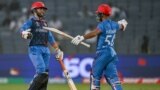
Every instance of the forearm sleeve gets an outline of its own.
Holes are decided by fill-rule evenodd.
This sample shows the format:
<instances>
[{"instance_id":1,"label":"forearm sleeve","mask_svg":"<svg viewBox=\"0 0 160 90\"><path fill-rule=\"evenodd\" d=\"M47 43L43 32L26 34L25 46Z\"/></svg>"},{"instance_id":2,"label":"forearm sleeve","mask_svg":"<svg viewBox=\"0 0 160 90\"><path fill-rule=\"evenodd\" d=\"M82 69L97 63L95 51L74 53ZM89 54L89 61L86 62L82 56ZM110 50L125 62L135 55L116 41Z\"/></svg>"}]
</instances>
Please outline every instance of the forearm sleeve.
<instances>
[{"instance_id":1,"label":"forearm sleeve","mask_svg":"<svg viewBox=\"0 0 160 90\"><path fill-rule=\"evenodd\" d=\"M55 40L51 32L49 32L48 39L49 42L52 46L55 42Z\"/></svg>"},{"instance_id":2,"label":"forearm sleeve","mask_svg":"<svg viewBox=\"0 0 160 90\"><path fill-rule=\"evenodd\" d=\"M19 31L21 34L21 32L26 30L30 28L32 24L32 22L33 21L29 20L25 22L21 27Z\"/></svg>"}]
</instances>

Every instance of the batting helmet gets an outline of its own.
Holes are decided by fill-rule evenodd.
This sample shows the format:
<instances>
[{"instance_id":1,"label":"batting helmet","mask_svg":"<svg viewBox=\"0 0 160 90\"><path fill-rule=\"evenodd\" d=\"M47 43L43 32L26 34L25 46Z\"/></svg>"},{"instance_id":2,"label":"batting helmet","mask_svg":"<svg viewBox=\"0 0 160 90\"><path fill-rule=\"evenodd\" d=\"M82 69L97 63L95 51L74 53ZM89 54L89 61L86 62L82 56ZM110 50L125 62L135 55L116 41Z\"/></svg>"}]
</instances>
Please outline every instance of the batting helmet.
<instances>
[{"instance_id":1,"label":"batting helmet","mask_svg":"<svg viewBox=\"0 0 160 90\"><path fill-rule=\"evenodd\" d=\"M111 7L107 4L102 4L100 5L99 5L97 10L96 13L99 14L97 13L102 13L109 16L111 15L111 11L112 11Z\"/></svg>"},{"instance_id":2,"label":"batting helmet","mask_svg":"<svg viewBox=\"0 0 160 90\"><path fill-rule=\"evenodd\" d=\"M31 10L39 8L41 8L48 9L44 6L46 5L42 2L39 1L35 2L34 2L31 7Z\"/></svg>"}]
</instances>

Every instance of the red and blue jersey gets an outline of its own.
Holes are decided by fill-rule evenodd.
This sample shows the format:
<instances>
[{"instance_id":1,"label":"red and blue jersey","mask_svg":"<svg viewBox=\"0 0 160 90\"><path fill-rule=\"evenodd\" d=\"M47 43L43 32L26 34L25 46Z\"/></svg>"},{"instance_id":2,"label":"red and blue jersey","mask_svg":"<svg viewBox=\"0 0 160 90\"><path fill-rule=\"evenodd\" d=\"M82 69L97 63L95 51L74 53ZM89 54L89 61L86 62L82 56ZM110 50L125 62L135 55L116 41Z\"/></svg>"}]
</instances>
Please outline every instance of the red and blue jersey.
<instances>
[{"instance_id":1,"label":"red and blue jersey","mask_svg":"<svg viewBox=\"0 0 160 90\"><path fill-rule=\"evenodd\" d=\"M48 42L52 45L53 44L55 43L55 40L51 32L43 29L42 27L45 26L47 26L47 23L44 19L40 20L36 19L36 17L32 16L34 17L32 17L24 23L22 27L20 28L20 32L24 31L28 29L31 29L30 33L31 32L33 36L30 41L29 46L39 46L37 45L43 46L47 46Z\"/></svg>"},{"instance_id":2,"label":"red and blue jersey","mask_svg":"<svg viewBox=\"0 0 160 90\"><path fill-rule=\"evenodd\" d=\"M118 29L119 30L120 29L119 24L116 22L110 20L106 20L98 24L97 29L101 31L102 32L98 35L97 44L97 50L102 50L108 47L113 47L114 43L115 35Z\"/></svg>"}]
</instances>

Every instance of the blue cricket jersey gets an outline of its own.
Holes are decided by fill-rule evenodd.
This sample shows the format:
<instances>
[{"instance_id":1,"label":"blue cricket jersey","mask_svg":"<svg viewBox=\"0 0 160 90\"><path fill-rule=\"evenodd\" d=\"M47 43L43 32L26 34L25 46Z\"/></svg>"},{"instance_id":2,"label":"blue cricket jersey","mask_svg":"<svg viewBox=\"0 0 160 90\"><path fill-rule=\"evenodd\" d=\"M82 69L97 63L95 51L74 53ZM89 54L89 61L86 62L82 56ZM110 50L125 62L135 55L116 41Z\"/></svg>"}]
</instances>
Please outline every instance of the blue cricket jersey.
<instances>
[{"instance_id":1,"label":"blue cricket jersey","mask_svg":"<svg viewBox=\"0 0 160 90\"><path fill-rule=\"evenodd\" d=\"M34 17L32 17L24 23L22 27L20 28L20 32L27 30L27 29L31 29L31 32L33 36L30 41L29 46L39 46L39 45L43 46L47 46L48 42L52 45L53 43L54 45L55 40L51 32L43 29L42 27L45 26L47 26L47 23L44 19L40 20L36 19L36 17L32 16Z\"/></svg>"},{"instance_id":2,"label":"blue cricket jersey","mask_svg":"<svg viewBox=\"0 0 160 90\"><path fill-rule=\"evenodd\" d=\"M117 31L117 30L121 29L120 28L118 23L107 19L108 20L102 21L102 22L98 24L97 29L101 31L102 32L98 35L97 44L97 51L100 50L102 50L108 47L113 47L114 43L115 35Z\"/></svg>"}]
</instances>

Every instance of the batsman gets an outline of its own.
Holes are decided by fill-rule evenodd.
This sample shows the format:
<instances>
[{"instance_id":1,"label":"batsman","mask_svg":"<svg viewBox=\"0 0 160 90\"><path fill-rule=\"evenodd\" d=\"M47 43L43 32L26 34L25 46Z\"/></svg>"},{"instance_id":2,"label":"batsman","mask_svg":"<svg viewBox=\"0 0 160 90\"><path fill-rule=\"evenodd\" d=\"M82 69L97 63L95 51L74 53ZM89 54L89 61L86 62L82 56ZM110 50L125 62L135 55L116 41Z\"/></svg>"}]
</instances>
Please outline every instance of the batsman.
<instances>
[{"instance_id":1,"label":"batsman","mask_svg":"<svg viewBox=\"0 0 160 90\"><path fill-rule=\"evenodd\" d=\"M116 64L118 60L116 52L113 47L114 43L115 36L117 31L120 30L125 31L127 24L128 24L126 20L124 19L117 22L115 22L109 19L109 17L111 14L111 7L107 4L101 4L100 6L99 4L97 11L96 10L97 19L99 22L96 29L87 34L83 35L82 36L78 35L71 41L73 44L77 45L81 42L86 39L92 38L96 36L98 36L97 42L96 55L95 59L93 62L92 71L90 79L90 90L100 90L100 80L102 76L103 72L106 80L112 88L112 90L122 90L122 87L120 81L118 77L117 71Z\"/></svg>"},{"instance_id":2,"label":"batsman","mask_svg":"<svg viewBox=\"0 0 160 90\"><path fill-rule=\"evenodd\" d=\"M31 7L31 11L33 15L33 16L26 21L22 26L20 29L21 34L23 39L29 39L29 46L28 51L30 59L33 64L34 68L35 66L36 73L32 81L28 90L47 90L48 79L49 65L50 55L50 51L48 47L48 42L55 50L55 56L57 60L62 60L63 56L63 52L61 51L56 43L56 42L51 32L43 29L42 27L45 26L47 26L47 23L45 19L44 20L44 15L47 10L47 8L43 2L42 2L36 1L38 2L34 2Z\"/></svg>"}]
</instances>

